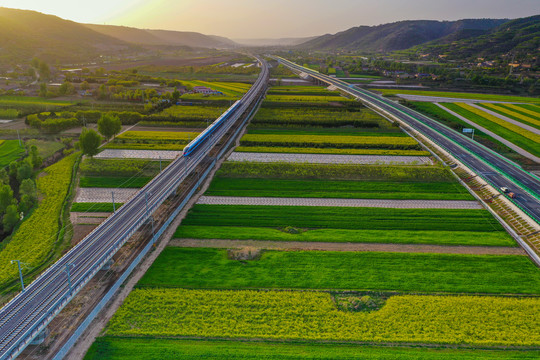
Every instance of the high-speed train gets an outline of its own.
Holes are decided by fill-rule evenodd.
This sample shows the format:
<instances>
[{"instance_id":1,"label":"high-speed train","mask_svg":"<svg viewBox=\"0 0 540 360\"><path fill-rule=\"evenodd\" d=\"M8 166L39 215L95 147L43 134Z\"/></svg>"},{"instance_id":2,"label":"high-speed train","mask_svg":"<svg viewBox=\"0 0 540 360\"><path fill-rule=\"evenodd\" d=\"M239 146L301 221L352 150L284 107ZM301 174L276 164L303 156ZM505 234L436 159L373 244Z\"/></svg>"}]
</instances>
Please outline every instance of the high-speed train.
<instances>
[{"instance_id":1,"label":"high-speed train","mask_svg":"<svg viewBox=\"0 0 540 360\"><path fill-rule=\"evenodd\" d=\"M207 140L207 139L221 127L235 110L242 104L242 100L238 100L226 111L207 128L185 147L182 153L184 157L188 156Z\"/></svg>"}]
</instances>

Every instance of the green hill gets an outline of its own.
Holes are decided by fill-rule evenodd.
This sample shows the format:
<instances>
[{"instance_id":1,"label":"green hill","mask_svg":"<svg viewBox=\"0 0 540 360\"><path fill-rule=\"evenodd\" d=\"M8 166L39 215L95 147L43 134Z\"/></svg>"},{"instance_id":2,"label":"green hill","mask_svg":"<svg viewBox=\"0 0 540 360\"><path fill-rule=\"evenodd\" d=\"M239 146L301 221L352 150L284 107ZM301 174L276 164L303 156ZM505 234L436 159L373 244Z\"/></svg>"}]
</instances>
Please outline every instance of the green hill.
<instances>
[{"instance_id":1,"label":"green hill","mask_svg":"<svg viewBox=\"0 0 540 360\"><path fill-rule=\"evenodd\" d=\"M87 28L100 33L126 42L143 45L158 45L183 46L213 48L229 48L238 45L228 38L206 35L195 32L169 31L167 30L151 30L120 26L85 24Z\"/></svg>"},{"instance_id":2,"label":"green hill","mask_svg":"<svg viewBox=\"0 0 540 360\"><path fill-rule=\"evenodd\" d=\"M0 6L0 62L7 62L28 61L35 57L51 62L59 60L66 62L92 59L104 54L110 54L130 50L131 45L117 39L96 32L78 23L62 19L58 17L33 11L4 8Z\"/></svg>"}]
</instances>

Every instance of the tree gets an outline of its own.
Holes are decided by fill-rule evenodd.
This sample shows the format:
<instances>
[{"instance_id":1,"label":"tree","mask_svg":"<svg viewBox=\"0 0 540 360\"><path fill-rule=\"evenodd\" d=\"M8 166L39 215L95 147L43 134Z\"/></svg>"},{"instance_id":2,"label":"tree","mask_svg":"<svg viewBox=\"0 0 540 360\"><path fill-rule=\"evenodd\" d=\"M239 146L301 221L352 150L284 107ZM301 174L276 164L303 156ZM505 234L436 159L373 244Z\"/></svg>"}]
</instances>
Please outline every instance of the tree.
<instances>
[{"instance_id":1,"label":"tree","mask_svg":"<svg viewBox=\"0 0 540 360\"><path fill-rule=\"evenodd\" d=\"M16 205L9 205L6 210L6 212L3 218L3 226L4 232L11 232L11 231L19 221L19 214L18 209Z\"/></svg>"},{"instance_id":2,"label":"tree","mask_svg":"<svg viewBox=\"0 0 540 360\"><path fill-rule=\"evenodd\" d=\"M39 67L40 78L43 80L49 80L51 73L50 75L50 70L48 65L45 62L41 61Z\"/></svg>"},{"instance_id":3,"label":"tree","mask_svg":"<svg viewBox=\"0 0 540 360\"><path fill-rule=\"evenodd\" d=\"M10 186L8 185L0 185L0 215L4 213L6 211L7 207L11 205L16 201L13 196L13 192Z\"/></svg>"},{"instance_id":4,"label":"tree","mask_svg":"<svg viewBox=\"0 0 540 360\"><path fill-rule=\"evenodd\" d=\"M21 212L25 215L31 210L35 203L35 199L34 201L31 197L27 195L23 195L21 198L19 205L19 208Z\"/></svg>"},{"instance_id":5,"label":"tree","mask_svg":"<svg viewBox=\"0 0 540 360\"><path fill-rule=\"evenodd\" d=\"M47 95L47 85L45 83L41 83L40 85L39 96L42 97L46 97Z\"/></svg>"},{"instance_id":6,"label":"tree","mask_svg":"<svg viewBox=\"0 0 540 360\"><path fill-rule=\"evenodd\" d=\"M4 168L0 168L0 185L4 184L5 185L9 185L9 176L7 172Z\"/></svg>"},{"instance_id":7,"label":"tree","mask_svg":"<svg viewBox=\"0 0 540 360\"><path fill-rule=\"evenodd\" d=\"M23 161L20 165L17 170L17 179L21 184L23 180L28 179L32 177L33 171L32 167L30 163L26 161Z\"/></svg>"},{"instance_id":8,"label":"tree","mask_svg":"<svg viewBox=\"0 0 540 360\"><path fill-rule=\"evenodd\" d=\"M98 122L98 130L107 140L119 133L121 129L121 122L118 116L114 116L109 114L104 113L101 118Z\"/></svg>"},{"instance_id":9,"label":"tree","mask_svg":"<svg viewBox=\"0 0 540 360\"><path fill-rule=\"evenodd\" d=\"M180 92L176 89L175 89L172 94L172 100L173 104L176 104L178 101L180 96Z\"/></svg>"},{"instance_id":10,"label":"tree","mask_svg":"<svg viewBox=\"0 0 540 360\"><path fill-rule=\"evenodd\" d=\"M26 195L27 196L29 196L33 201L37 200L37 191L35 182L31 179L26 179L21 182L21 184L19 188L19 194L21 198Z\"/></svg>"},{"instance_id":11,"label":"tree","mask_svg":"<svg viewBox=\"0 0 540 360\"><path fill-rule=\"evenodd\" d=\"M34 145L32 145L30 149L30 160L33 168L35 169L42 165L43 161L42 157L40 155L39 157L39 152L36 146Z\"/></svg>"},{"instance_id":12,"label":"tree","mask_svg":"<svg viewBox=\"0 0 540 360\"><path fill-rule=\"evenodd\" d=\"M68 81L65 81L59 88L58 90L60 95L70 95L74 93L75 89L73 85Z\"/></svg>"},{"instance_id":13,"label":"tree","mask_svg":"<svg viewBox=\"0 0 540 360\"><path fill-rule=\"evenodd\" d=\"M82 90L86 90L90 89L90 86L88 82L87 81L83 81L80 85L80 89Z\"/></svg>"},{"instance_id":14,"label":"tree","mask_svg":"<svg viewBox=\"0 0 540 360\"><path fill-rule=\"evenodd\" d=\"M101 143L102 139L100 135L93 129L83 128L83 129L79 138L79 145L84 154L92 157L98 153L98 149Z\"/></svg>"}]
</instances>

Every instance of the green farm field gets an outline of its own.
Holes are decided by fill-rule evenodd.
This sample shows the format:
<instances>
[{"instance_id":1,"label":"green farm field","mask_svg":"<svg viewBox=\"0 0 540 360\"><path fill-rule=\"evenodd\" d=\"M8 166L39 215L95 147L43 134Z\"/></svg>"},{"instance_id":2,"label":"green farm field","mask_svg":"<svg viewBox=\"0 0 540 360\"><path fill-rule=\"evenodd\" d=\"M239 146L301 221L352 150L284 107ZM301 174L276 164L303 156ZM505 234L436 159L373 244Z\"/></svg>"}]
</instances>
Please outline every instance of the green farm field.
<instances>
[{"instance_id":1,"label":"green farm field","mask_svg":"<svg viewBox=\"0 0 540 360\"><path fill-rule=\"evenodd\" d=\"M175 232L175 238L201 239L246 240L272 241L317 242L356 243L418 244L457 246L496 246L517 247L516 242L506 233L502 231L486 232L460 231L435 231L425 230L421 231L401 230L362 230L340 229L312 229L284 228L235 226L212 226L182 225Z\"/></svg>"},{"instance_id":2,"label":"green farm field","mask_svg":"<svg viewBox=\"0 0 540 360\"><path fill-rule=\"evenodd\" d=\"M316 228L370 230L431 230L450 231L458 229L465 231L478 231L483 232L502 231L502 227L490 214L487 210L425 209L369 208L318 207L312 206L268 206L246 205L210 205L196 204L189 212L183 223L184 225L243 226L247 223L254 227L285 227L290 226L298 228Z\"/></svg>"},{"instance_id":3,"label":"green farm field","mask_svg":"<svg viewBox=\"0 0 540 360\"><path fill-rule=\"evenodd\" d=\"M379 181L402 182L455 182L456 180L449 171L441 166L423 166L425 165L411 166L371 165L325 164L281 163L232 162L228 161L223 163L218 173L218 176L232 178L253 178L286 179L293 180L297 179L344 180Z\"/></svg>"},{"instance_id":4,"label":"green farm field","mask_svg":"<svg viewBox=\"0 0 540 360\"><path fill-rule=\"evenodd\" d=\"M160 162L158 161L135 159L106 159L86 158L81 163L79 168L82 176L107 177L153 177L159 173L160 169ZM163 169L171 162L169 161L162 161L161 166Z\"/></svg>"},{"instance_id":5,"label":"green farm field","mask_svg":"<svg viewBox=\"0 0 540 360\"><path fill-rule=\"evenodd\" d=\"M72 105L73 103L69 101L54 100L37 97L23 96L0 96L0 106L10 106L19 108L23 108L29 106L52 107L62 107Z\"/></svg>"},{"instance_id":6,"label":"green farm field","mask_svg":"<svg viewBox=\"0 0 540 360\"><path fill-rule=\"evenodd\" d=\"M277 360L298 360L309 359L328 360L333 359L386 360L497 360L532 359L540 358L540 351L496 350L442 349L381 347L346 345L348 344L310 343L286 343L253 341L249 342L243 341L199 340L169 339L134 337L105 336L98 338L84 358L86 360L99 360L103 359L118 360L169 360L196 359L201 358L213 360L221 359L244 360L260 359Z\"/></svg>"},{"instance_id":7,"label":"green farm field","mask_svg":"<svg viewBox=\"0 0 540 360\"><path fill-rule=\"evenodd\" d=\"M540 294L540 274L537 268L526 256L508 255L477 255L365 252L293 251L265 251L258 260L248 261L229 260L226 249L188 248L166 247L139 282L137 287L165 287L217 289L320 289L425 292L530 294Z\"/></svg>"},{"instance_id":8,"label":"green farm field","mask_svg":"<svg viewBox=\"0 0 540 360\"><path fill-rule=\"evenodd\" d=\"M70 211L73 212L113 212L114 208L112 203L73 203ZM122 203L115 203L116 209L123 205Z\"/></svg>"},{"instance_id":9,"label":"green farm field","mask_svg":"<svg viewBox=\"0 0 540 360\"><path fill-rule=\"evenodd\" d=\"M479 100L503 101L508 102L520 102L540 104L540 98L515 96L506 95L486 94L455 92L430 91L418 90L391 89L371 89L382 93L384 95L392 95L399 94L416 95L440 97L459 98Z\"/></svg>"},{"instance_id":10,"label":"green farm field","mask_svg":"<svg viewBox=\"0 0 540 360\"><path fill-rule=\"evenodd\" d=\"M338 310L330 293L287 291L220 291L176 289L137 289L132 291L108 324L107 335L178 336L226 338L255 338L260 339L354 341L435 344L465 344L481 346L512 345L535 346L540 345L540 325L535 319L540 303L538 298L514 298L492 297L402 295L391 296L380 310L369 312L354 312ZM156 306L147 306L150 302Z\"/></svg>"},{"instance_id":11,"label":"green farm field","mask_svg":"<svg viewBox=\"0 0 540 360\"><path fill-rule=\"evenodd\" d=\"M84 176L79 179L79 187L88 188L140 188L147 184L153 177L112 177L114 176L104 177Z\"/></svg>"},{"instance_id":12,"label":"green farm field","mask_svg":"<svg viewBox=\"0 0 540 360\"><path fill-rule=\"evenodd\" d=\"M474 200L474 197L459 184L450 182L428 183L383 182L335 181L313 180L286 180L242 178L225 178L217 176L212 182L205 195L218 196L274 197L354 198L373 199L431 199L454 200Z\"/></svg>"},{"instance_id":13,"label":"green farm field","mask_svg":"<svg viewBox=\"0 0 540 360\"><path fill-rule=\"evenodd\" d=\"M266 108L262 107L251 122L250 129L254 127L276 127L299 128L312 127L329 129L327 128L349 127L366 129L363 131L396 132L400 132L399 128L393 127L389 123L368 112L358 112L344 110L340 111L331 110L327 108Z\"/></svg>"},{"instance_id":14,"label":"green farm field","mask_svg":"<svg viewBox=\"0 0 540 360\"><path fill-rule=\"evenodd\" d=\"M20 158L25 154L25 148L19 146L19 140L0 140L0 168L8 166L11 162Z\"/></svg>"}]
</instances>

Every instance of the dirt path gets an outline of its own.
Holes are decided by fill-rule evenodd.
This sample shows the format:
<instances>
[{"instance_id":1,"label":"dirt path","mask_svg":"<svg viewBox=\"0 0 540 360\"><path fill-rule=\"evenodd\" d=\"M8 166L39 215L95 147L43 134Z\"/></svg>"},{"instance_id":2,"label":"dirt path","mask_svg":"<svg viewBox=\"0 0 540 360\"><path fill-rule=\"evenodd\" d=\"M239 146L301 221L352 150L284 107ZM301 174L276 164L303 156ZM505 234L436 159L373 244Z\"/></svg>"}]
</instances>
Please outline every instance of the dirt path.
<instances>
[{"instance_id":1,"label":"dirt path","mask_svg":"<svg viewBox=\"0 0 540 360\"><path fill-rule=\"evenodd\" d=\"M331 207L362 207L385 208L420 209L482 209L483 207L476 201L448 200L400 200L378 199L317 198L294 198L264 197L202 196L199 200L198 204L220 205L250 205L273 206L308 206ZM107 189L103 194L105 198L110 197L111 191ZM93 199L90 195L87 199Z\"/></svg>"},{"instance_id":2,"label":"dirt path","mask_svg":"<svg viewBox=\"0 0 540 360\"><path fill-rule=\"evenodd\" d=\"M232 248L252 247L273 250L300 250L323 251L352 251L377 252L429 253L456 254L495 255L527 255L522 248L504 247L472 246L454 246L411 244L391 244L369 243L342 243L320 242L298 242L276 241L242 240L202 239L174 239L169 242L169 246L185 247Z\"/></svg>"}]
</instances>

